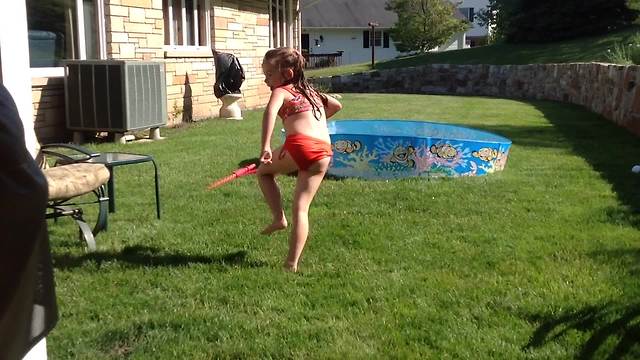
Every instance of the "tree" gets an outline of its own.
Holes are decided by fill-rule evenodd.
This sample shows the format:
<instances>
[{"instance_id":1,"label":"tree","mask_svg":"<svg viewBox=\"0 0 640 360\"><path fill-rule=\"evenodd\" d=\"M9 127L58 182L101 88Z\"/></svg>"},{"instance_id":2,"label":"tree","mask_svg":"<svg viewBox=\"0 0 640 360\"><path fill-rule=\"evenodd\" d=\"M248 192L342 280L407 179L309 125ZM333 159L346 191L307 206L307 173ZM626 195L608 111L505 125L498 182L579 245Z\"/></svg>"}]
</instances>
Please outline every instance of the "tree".
<instances>
[{"instance_id":1,"label":"tree","mask_svg":"<svg viewBox=\"0 0 640 360\"><path fill-rule=\"evenodd\" d=\"M455 6L446 0L388 0L386 10L394 11L399 19L391 30L391 36L396 44L397 49L402 52L414 51L425 52L443 44L456 33L464 31L469 27L468 21L454 18Z\"/></svg>"},{"instance_id":2,"label":"tree","mask_svg":"<svg viewBox=\"0 0 640 360\"><path fill-rule=\"evenodd\" d=\"M483 26L490 30L493 39L502 40L506 38L505 34L511 27L511 23L510 21L517 12L521 10L521 0L489 0L487 7L478 11L476 15L479 25Z\"/></svg>"},{"instance_id":3,"label":"tree","mask_svg":"<svg viewBox=\"0 0 640 360\"><path fill-rule=\"evenodd\" d=\"M629 7L628 2L637 8L637 1L621 0L490 0L486 10L480 12L479 18L483 24L491 24L496 34L508 42L544 42L575 38L590 35L598 35L630 25L638 16L638 11Z\"/></svg>"}]
</instances>

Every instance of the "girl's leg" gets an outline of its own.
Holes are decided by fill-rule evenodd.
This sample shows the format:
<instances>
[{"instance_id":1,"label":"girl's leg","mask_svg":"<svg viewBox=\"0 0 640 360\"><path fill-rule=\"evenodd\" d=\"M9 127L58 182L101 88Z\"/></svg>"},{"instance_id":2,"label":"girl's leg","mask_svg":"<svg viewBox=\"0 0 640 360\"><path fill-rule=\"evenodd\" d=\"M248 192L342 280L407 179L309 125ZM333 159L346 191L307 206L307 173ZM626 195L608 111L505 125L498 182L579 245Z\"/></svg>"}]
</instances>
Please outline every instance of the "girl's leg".
<instances>
[{"instance_id":1,"label":"girl's leg","mask_svg":"<svg viewBox=\"0 0 640 360\"><path fill-rule=\"evenodd\" d=\"M294 196L292 213L293 219L293 228L290 235L288 255L285 264L285 268L292 271L297 271L298 262L306 242L309 230L308 213L310 205L322 181L329 166L330 158L327 157L315 163L307 170L299 170L297 180Z\"/></svg>"},{"instance_id":2,"label":"girl's leg","mask_svg":"<svg viewBox=\"0 0 640 360\"><path fill-rule=\"evenodd\" d=\"M257 176L260 188L269 207L272 214L272 223L260 232L267 235L279 230L287 228L287 221L283 209L280 190L275 179L275 175L289 173L295 171L297 167L290 156L285 153L281 157L282 147L273 151L273 159L271 164L260 164L257 172Z\"/></svg>"}]
</instances>

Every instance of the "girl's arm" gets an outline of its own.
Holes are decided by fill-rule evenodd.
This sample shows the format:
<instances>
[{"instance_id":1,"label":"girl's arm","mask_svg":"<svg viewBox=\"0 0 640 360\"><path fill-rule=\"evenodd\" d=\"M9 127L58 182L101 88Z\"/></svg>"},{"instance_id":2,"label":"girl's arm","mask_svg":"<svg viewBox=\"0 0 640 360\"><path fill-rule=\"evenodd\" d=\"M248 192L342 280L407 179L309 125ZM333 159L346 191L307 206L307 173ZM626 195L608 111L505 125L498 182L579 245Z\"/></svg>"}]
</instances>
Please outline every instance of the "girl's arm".
<instances>
[{"instance_id":1,"label":"girl's arm","mask_svg":"<svg viewBox=\"0 0 640 360\"><path fill-rule=\"evenodd\" d=\"M336 113L342 109L342 105L338 100L331 96L326 94L322 94L323 98L323 106L324 104L326 118L328 119L331 117Z\"/></svg>"},{"instance_id":2,"label":"girl's arm","mask_svg":"<svg viewBox=\"0 0 640 360\"><path fill-rule=\"evenodd\" d=\"M267 151L269 157L264 159L270 162L271 148L271 138L275 125L277 114L284 101L284 95L283 91L279 89L276 89L272 91L268 104L263 114L262 128L261 145L261 159L262 161Z\"/></svg>"}]
</instances>

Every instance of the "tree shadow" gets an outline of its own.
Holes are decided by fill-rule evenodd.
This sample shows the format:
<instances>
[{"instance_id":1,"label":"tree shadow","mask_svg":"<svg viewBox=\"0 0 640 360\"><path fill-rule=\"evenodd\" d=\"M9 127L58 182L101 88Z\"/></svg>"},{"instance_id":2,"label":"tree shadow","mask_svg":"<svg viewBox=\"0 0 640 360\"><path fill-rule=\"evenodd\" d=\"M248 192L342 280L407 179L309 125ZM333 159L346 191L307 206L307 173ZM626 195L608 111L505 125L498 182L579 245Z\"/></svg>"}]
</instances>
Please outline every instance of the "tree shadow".
<instances>
[{"instance_id":1,"label":"tree shadow","mask_svg":"<svg viewBox=\"0 0 640 360\"><path fill-rule=\"evenodd\" d=\"M620 271L628 274L632 279L636 279L640 274L640 249L636 248L619 248L615 249L610 249L591 252L588 255L599 263L608 266L615 265Z\"/></svg>"},{"instance_id":2,"label":"tree shadow","mask_svg":"<svg viewBox=\"0 0 640 360\"><path fill-rule=\"evenodd\" d=\"M587 334L587 339L582 345L575 357L579 359L592 359L599 358L616 359L626 356L633 358L640 356L640 304L636 303L632 305L623 305L607 304L599 306L591 306L573 311L569 311L559 314L535 314L526 316L527 321L541 323L522 350L529 350L541 347L548 343L564 337L575 338L575 331Z\"/></svg>"},{"instance_id":3,"label":"tree shadow","mask_svg":"<svg viewBox=\"0 0 640 360\"><path fill-rule=\"evenodd\" d=\"M629 213L625 215L632 218L640 212L640 176L631 172L631 167L635 164L640 163L640 140L634 134L597 114L590 112L579 106L566 104L559 106L552 102L530 102L542 112L552 125L562 134L562 138L576 154L583 158L610 184L617 195L620 202L629 207ZM639 227L638 220L636 220L634 226ZM614 218L621 214L611 214Z\"/></svg>"},{"instance_id":4,"label":"tree shadow","mask_svg":"<svg viewBox=\"0 0 640 360\"><path fill-rule=\"evenodd\" d=\"M219 265L227 267L239 267L254 268L266 266L268 263L261 261L247 260L248 253L243 250L219 255L203 256L191 255L176 253L169 254L163 253L158 248L143 246L129 246L124 248L121 252L98 251L81 255L59 254L53 254L53 260L54 268L64 270L80 267L89 262L95 263L100 266L102 263L117 262L130 267L176 267L194 264Z\"/></svg>"},{"instance_id":5,"label":"tree shadow","mask_svg":"<svg viewBox=\"0 0 640 360\"><path fill-rule=\"evenodd\" d=\"M553 126L529 126L507 125L489 125L477 124L472 128L490 132L508 138L514 144L520 147L532 147L556 149L568 148L563 142L564 138Z\"/></svg>"}]
</instances>

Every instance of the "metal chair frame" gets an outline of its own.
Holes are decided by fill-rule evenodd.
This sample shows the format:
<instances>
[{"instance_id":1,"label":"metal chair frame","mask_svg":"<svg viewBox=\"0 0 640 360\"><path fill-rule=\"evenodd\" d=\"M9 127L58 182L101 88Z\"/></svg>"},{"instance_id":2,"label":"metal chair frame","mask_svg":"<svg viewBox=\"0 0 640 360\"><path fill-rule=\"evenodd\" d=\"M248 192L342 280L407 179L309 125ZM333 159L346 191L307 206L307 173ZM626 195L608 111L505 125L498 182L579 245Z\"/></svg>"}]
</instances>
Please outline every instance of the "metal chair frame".
<instances>
[{"instance_id":1,"label":"metal chair frame","mask_svg":"<svg viewBox=\"0 0 640 360\"><path fill-rule=\"evenodd\" d=\"M86 244L87 250L91 252L96 250L96 245L95 238L99 232L107 228L108 220L108 200L106 182L91 191L96 196L96 200L86 203L75 203L71 201L76 197L59 200L50 200L47 207L46 218L56 220L61 217L69 216L76 222L79 228L79 239ZM40 152L45 159L48 157L55 159L54 167L67 165L75 163L85 162L100 155L100 153L94 153L82 147L72 144L67 144L57 143L55 144L47 144L42 146ZM96 222L92 229L85 220L83 211L81 205L92 204L94 203L98 204L98 214ZM44 171L46 177L46 168Z\"/></svg>"}]
</instances>

